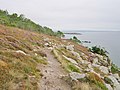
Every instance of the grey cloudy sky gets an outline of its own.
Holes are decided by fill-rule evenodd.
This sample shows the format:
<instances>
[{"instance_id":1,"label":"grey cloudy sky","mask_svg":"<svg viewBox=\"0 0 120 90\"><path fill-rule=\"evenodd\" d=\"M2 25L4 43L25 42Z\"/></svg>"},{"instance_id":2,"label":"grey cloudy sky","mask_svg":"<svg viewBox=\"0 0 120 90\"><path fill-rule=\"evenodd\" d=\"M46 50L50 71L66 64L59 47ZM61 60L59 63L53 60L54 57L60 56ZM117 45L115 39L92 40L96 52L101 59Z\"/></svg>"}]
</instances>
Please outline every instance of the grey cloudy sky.
<instances>
[{"instance_id":1,"label":"grey cloudy sky","mask_svg":"<svg viewBox=\"0 0 120 90\"><path fill-rule=\"evenodd\" d=\"M107 30L113 29L111 30L120 30L120 0L0 0L0 9L7 10L12 13L15 12L19 14L23 14L27 17L38 23L43 26L48 26L54 29L55 30L83 30L89 29L104 30L108 29Z\"/></svg>"}]
</instances>

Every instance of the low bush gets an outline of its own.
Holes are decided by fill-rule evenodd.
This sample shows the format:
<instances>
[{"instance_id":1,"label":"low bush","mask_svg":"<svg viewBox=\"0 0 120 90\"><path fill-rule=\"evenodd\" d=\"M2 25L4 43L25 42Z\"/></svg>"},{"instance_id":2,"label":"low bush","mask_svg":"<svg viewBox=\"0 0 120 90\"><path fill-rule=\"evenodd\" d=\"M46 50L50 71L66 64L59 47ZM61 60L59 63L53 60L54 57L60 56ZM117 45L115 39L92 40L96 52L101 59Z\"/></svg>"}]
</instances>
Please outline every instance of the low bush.
<instances>
[{"instance_id":1,"label":"low bush","mask_svg":"<svg viewBox=\"0 0 120 90\"><path fill-rule=\"evenodd\" d=\"M101 54L99 55L107 56L107 54L109 54L105 49L100 47L101 46L97 47L99 46L94 46L90 48L89 47L89 51L93 52L94 53Z\"/></svg>"}]
</instances>

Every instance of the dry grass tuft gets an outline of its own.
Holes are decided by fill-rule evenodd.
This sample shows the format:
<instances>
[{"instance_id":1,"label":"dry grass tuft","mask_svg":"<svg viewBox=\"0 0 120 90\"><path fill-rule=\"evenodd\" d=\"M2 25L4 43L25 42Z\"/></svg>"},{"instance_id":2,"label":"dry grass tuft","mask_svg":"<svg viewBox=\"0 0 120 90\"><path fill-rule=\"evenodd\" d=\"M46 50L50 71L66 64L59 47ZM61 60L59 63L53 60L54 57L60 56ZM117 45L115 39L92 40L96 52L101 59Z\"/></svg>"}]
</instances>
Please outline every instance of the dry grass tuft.
<instances>
[{"instance_id":1,"label":"dry grass tuft","mask_svg":"<svg viewBox=\"0 0 120 90\"><path fill-rule=\"evenodd\" d=\"M5 67L9 66L8 65L7 63L1 60L0 61L0 66Z\"/></svg>"}]
</instances>

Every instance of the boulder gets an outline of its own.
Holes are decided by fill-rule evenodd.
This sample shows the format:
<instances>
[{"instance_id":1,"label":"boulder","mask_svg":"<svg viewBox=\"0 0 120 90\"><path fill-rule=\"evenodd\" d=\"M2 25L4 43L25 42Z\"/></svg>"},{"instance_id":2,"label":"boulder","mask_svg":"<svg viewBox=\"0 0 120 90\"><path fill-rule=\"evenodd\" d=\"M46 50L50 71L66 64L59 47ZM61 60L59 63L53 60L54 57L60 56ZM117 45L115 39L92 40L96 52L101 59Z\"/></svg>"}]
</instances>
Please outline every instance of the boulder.
<instances>
[{"instance_id":1,"label":"boulder","mask_svg":"<svg viewBox=\"0 0 120 90\"><path fill-rule=\"evenodd\" d=\"M85 65L87 65L92 64L86 60L81 60L80 64Z\"/></svg>"},{"instance_id":2,"label":"boulder","mask_svg":"<svg viewBox=\"0 0 120 90\"><path fill-rule=\"evenodd\" d=\"M114 90L120 90L120 84L116 84Z\"/></svg>"},{"instance_id":3,"label":"boulder","mask_svg":"<svg viewBox=\"0 0 120 90\"><path fill-rule=\"evenodd\" d=\"M52 50L53 50L53 47L50 47L47 49Z\"/></svg>"},{"instance_id":4,"label":"boulder","mask_svg":"<svg viewBox=\"0 0 120 90\"><path fill-rule=\"evenodd\" d=\"M86 64L87 65L88 64L92 64L86 60L84 60L84 64Z\"/></svg>"},{"instance_id":5,"label":"boulder","mask_svg":"<svg viewBox=\"0 0 120 90\"><path fill-rule=\"evenodd\" d=\"M93 60L93 64L99 63L98 62L98 58L94 58Z\"/></svg>"},{"instance_id":6,"label":"boulder","mask_svg":"<svg viewBox=\"0 0 120 90\"><path fill-rule=\"evenodd\" d=\"M100 66L100 68L99 68L101 71L102 72L105 74L108 74L109 73L108 68L104 66Z\"/></svg>"},{"instance_id":7,"label":"boulder","mask_svg":"<svg viewBox=\"0 0 120 90\"><path fill-rule=\"evenodd\" d=\"M105 85L108 89L109 90L113 90L113 89L110 84L105 84Z\"/></svg>"},{"instance_id":8,"label":"boulder","mask_svg":"<svg viewBox=\"0 0 120 90\"><path fill-rule=\"evenodd\" d=\"M47 42L49 41L49 38L45 38L44 41Z\"/></svg>"},{"instance_id":9,"label":"boulder","mask_svg":"<svg viewBox=\"0 0 120 90\"><path fill-rule=\"evenodd\" d=\"M90 64L88 64L88 68L91 69L92 69L92 65Z\"/></svg>"},{"instance_id":10,"label":"boulder","mask_svg":"<svg viewBox=\"0 0 120 90\"><path fill-rule=\"evenodd\" d=\"M72 51L74 51L74 45L70 45L66 46L66 49Z\"/></svg>"},{"instance_id":11,"label":"boulder","mask_svg":"<svg viewBox=\"0 0 120 90\"><path fill-rule=\"evenodd\" d=\"M80 57L79 53L75 52L76 51L71 51L72 54L79 59Z\"/></svg>"},{"instance_id":12,"label":"boulder","mask_svg":"<svg viewBox=\"0 0 120 90\"><path fill-rule=\"evenodd\" d=\"M78 64L74 59L66 57L64 54L63 57L72 63L78 65Z\"/></svg>"},{"instance_id":13,"label":"boulder","mask_svg":"<svg viewBox=\"0 0 120 90\"><path fill-rule=\"evenodd\" d=\"M119 81L117 82L120 82L120 78L118 74L117 73L112 75L113 76Z\"/></svg>"},{"instance_id":14,"label":"boulder","mask_svg":"<svg viewBox=\"0 0 120 90\"><path fill-rule=\"evenodd\" d=\"M71 79L77 81L79 79L85 78L86 75L85 74L81 74L76 72L71 72L69 75Z\"/></svg>"},{"instance_id":15,"label":"boulder","mask_svg":"<svg viewBox=\"0 0 120 90\"><path fill-rule=\"evenodd\" d=\"M100 65L96 64L92 64L93 67L100 67Z\"/></svg>"},{"instance_id":16,"label":"boulder","mask_svg":"<svg viewBox=\"0 0 120 90\"><path fill-rule=\"evenodd\" d=\"M49 43L46 43L43 45L48 47L49 45Z\"/></svg>"},{"instance_id":17,"label":"boulder","mask_svg":"<svg viewBox=\"0 0 120 90\"><path fill-rule=\"evenodd\" d=\"M111 75L107 77L110 79L112 80L110 81L112 81L114 86L118 86L119 84L119 83L114 76Z\"/></svg>"}]
</instances>

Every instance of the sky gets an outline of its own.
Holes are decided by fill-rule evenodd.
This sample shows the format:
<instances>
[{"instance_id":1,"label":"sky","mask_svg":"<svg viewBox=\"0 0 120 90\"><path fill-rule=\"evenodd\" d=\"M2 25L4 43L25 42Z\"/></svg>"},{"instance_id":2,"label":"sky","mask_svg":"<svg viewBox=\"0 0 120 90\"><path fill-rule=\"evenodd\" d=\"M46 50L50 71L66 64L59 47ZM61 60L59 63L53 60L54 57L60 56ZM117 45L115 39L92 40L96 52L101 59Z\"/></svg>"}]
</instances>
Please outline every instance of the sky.
<instances>
[{"instance_id":1,"label":"sky","mask_svg":"<svg viewBox=\"0 0 120 90\"><path fill-rule=\"evenodd\" d=\"M60 31L69 30L120 30L120 0L9 0L0 0L0 9L4 10L8 10L8 12L13 13L24 14L25 16L25 17L29 18L39 24L43 26L47 26L53 29L54 30L62 30Z\"/></svg>"}]
</instances>

